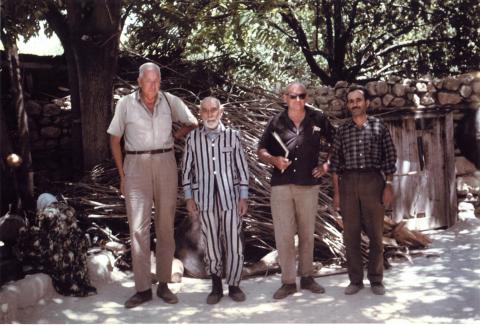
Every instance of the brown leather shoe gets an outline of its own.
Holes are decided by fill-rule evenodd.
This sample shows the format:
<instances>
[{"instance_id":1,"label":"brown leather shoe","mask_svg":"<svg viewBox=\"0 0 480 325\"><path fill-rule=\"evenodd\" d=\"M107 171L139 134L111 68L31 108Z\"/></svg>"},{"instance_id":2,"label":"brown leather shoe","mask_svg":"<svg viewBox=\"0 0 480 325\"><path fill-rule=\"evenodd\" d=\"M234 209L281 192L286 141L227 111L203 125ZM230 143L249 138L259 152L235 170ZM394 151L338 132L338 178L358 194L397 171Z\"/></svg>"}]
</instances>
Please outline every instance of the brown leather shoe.
<instances>
[{"instance_id":1,"label":"brown leather shoe","mask_svg":"<svg viewBox=\"0 0 480 325\"><path fill-rule=\"evenodd\" d=\"M220 301L223 296L223 292L218 292L212 291L207 297L207 304L213 305L211 304L216 304Z\"/></svg>"},{"instance_id":2,"label":"brown leather shoe","mask_svg":"<svg viewBox=\"0 0 480 325\"><path fill-rule=\"evenodd\" d=\"M355 294L359 291L364 287L363 283L358 284L350 283L345 289L344 293L346 294L344 295L351 295Z\"/></svg>"},{"instance_id":3,"label":"brown leather shoe","mask_svg":"<svg viewBox=\"0 0 480 325\"><path fill-rule=\"evenodd\" d=\"M219 276L212 274L211 279L212 277L212 289L211 293L207 296L207 304L216 304L220 301L223 296L223 291L222 280Z\"/></svg>"},{"instance_id":4,"label":"brown leather shoe","mask_svg":"<svg viewBox=\"0 0 480 325\"><path fill-rule=\"evenodd\" d=\"M300 284L301 289L305 289L310 291L313 293L320 294L325 293L325 289L314 280L313 277L309 276L310 277L301 277Z\"/></svg>"},{"instance_id":5,"label":"brown leather shoe","mask_svg":"<svg viewBox=\"0 0 480 325\"><path fill-rule=\"evenodd\" d=\"M171 304L175 304L178 303L178 299L176 295L172 293L168 287L167 283L161 282L159 282L159 284L157 288L157 296L163 300L167 303Z\"/></svg>"},{"instance_id":6,"label":"brown leather shoe","mask_svg":"<svg viewBox=\"0 0 480 325\"><path fill-rule=\"evenodd\" d=\"M294 284L282 284L282 286L274 293L273 298L276 299L283 299L292 294L296 292L297 292L296 283L292 283Z\"/></svg>"},{"instance_id":7,"label":"brown leather shoe","mask_svg":"<svg viewBox=\"0 0 480 325\"><path fill-rule=\"evenodd\" d=\"M241 302L246 300L246 297L244 293L240 288L239 286L229 286L229 294L228 294L231 298L233 300L237 302Z\"/></svg>"},{"instance_id":8,"label":"brown leather shoe","mask_svg":"<svg viewBox=\"0 0 480 325\"><path fill-rule=\"evenodd\" d=\"M376 283L371 283L371 289L374 294L379 295L385 295L386 291L386 290L384 286L381 282L374 282Z\"/></svg>"},{"instance_id":9,"label":"brown leather shoe","mask_svg":"<svg viewBox=\"0 0 480 325\"><path fill-rule=\"evenodd\" d=\"M142 304L145 302L152 300L152 291L153 290L149 289L148 290L136 293L125 302L124 307L128 309L133 308Z\"/></svg>"}]
</instances>

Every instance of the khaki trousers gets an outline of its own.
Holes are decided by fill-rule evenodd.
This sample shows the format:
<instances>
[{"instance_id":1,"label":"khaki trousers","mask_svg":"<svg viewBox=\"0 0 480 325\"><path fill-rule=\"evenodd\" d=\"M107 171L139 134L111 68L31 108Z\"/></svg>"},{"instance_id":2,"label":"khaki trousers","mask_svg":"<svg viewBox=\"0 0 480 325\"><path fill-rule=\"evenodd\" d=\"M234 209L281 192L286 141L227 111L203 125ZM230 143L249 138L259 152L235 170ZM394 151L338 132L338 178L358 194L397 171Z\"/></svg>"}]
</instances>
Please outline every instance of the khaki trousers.
<instances>
[{"instance_id":1,"label":"khaki trousers","mask_svg":"<svg viewBox=\"0 0 480 325\"><path fill-rule=\"evenodd\" d=\"M174 222L177 194L177 167L174 152L170 151L166 153L152 154L126 155L124 163L125 179L125 196L127 215L130 229L132 258L135 286L137 292L144 291L151 288L152 281L151 277L150 244L151 240L150 231L152 207L154 204L155 208L154 220L156 239L156 270L157 280L161 282L169 282L171 278L171 268L175 248L174 235Z\"/></svg>"},{"instance_id":2,"label":"khaki trousers","mask_svg":"<svg viewBox=\"0 0 480 325\"><path fill-rule=\"evenodd\" d=\"M356 284L361 284L363 281L363 260L361 250L361 231L364 230L369 239L368 271L367 276L371 283L383 281L383 227L385 210L381 202L384 185L384 181L382 175L378 172L346 172L341 175L339 183L340 197L340 206L344 229L344 242L346 246L347 266L350 282Z\"/></svg>"},{"instance_id":3,"label":"khaki trousers","mask_svg":"<svg viewBox=\"0 0 480 325\"><path fill-rule=\"evenodd\" d=\"M271 206L274 228L276 245L278 252L280 265L282 273L281 279L283 284L291 284L296 283L296 253L294 239L295 234L298 233L299 244L298 245L298 275L303 276L311 276L313 269L313 256L314 242L315 220L318 208L318 198L319 186L302 186L289 184L287 185L273 186L271 190Z\"/></svg>"}]
</instances>

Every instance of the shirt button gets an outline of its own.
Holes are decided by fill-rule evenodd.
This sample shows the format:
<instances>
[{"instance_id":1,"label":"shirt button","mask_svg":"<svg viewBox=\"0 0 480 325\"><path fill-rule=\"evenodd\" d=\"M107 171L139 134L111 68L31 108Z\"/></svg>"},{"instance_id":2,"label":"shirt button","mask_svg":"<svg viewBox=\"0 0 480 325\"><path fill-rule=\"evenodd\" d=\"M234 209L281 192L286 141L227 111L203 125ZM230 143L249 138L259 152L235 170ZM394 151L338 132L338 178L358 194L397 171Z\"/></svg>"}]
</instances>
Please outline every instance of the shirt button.
<instances>
[{"instance_id":1,"label":"shirt button","mask_svg":"<svg viewBox=\"0 0 480 325\"><path fill-rule=\"evenodd\" d=\"M294 169L293 172L296 172L296 169Z\"/></svg>"},{"instance_id":2,"label":"shirt button","mask_svg":"<svg viewBox=\"0 0 480 325\"><path fill-rule=\"evenodd\" d=\"M362 152L361 154L360 152L359 156L363 156Z\"/></svg>"},{"instance_id":3,"label":"shirt button","mask_svg":"<svg viewBox=\"0 0 480 325\"><path fill-rule=\"evenodd\" d=\"M212 160L215 160L215 157L213 157Z\"/></svg>"},{"instance_id":4,"label":"shirt button","mask_svg":"<svg viewBox=\"0 0 480 325\"><path fill-rule=\"evenodd\" d=\"M297 156L296 158L295 156L295 161L298 160Z\"/></svg>"},{"instance_id":5,"label":"shirt button","mask_svg":"<svg viewBox=\"0 0 480 325\"><path fill-rule=\"evenodd\" d=\"M216 172L216 171L214 171L213 173L215 176Z\"/></svg>"},{"instance_id":6,"label":"shirt button","mask_svg":"<svg viewBox=\"0 0 480 325\"><path fill-rule=\"evenodd\" d=\"M362 140L359 140L359 143L362 143Z\"/></svg>"}]
</instances>

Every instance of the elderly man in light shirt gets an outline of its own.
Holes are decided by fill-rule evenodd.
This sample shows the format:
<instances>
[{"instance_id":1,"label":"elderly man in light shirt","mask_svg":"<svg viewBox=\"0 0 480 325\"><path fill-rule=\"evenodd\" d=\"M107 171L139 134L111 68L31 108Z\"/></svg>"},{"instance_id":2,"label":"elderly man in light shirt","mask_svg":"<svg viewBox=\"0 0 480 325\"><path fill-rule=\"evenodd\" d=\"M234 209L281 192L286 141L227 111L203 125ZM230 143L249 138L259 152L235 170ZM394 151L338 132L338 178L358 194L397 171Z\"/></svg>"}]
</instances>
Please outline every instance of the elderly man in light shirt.
<instances>
[{"instance_id":1,"label":"elderly man in light shirt","mask_svg":"<svg viewBox=\"0 0 480 325\"><path fill-rule=\"evenodd\" d=\"M139 67L138 90L120 99L117 104L113 119L107 131L111 136L111 151L120 176L120 189L125 198L128 221L130 229L132 261L136 293L126 301L125 308L132 308L152 299L152 281L150 273L150 228L152 203L156 209L154 219L156 238L156 274L158 282L157 295L166 302L173 304L178 302L178 298L170 290L167 284L171 278L171 267L175 247L174 236L174 222L177 194L177 167L173 149L174 139L182 137L198 125L198 121L179 98L169 93L160 91L161 74L158 65L151 63L146 63ZM172 122L180 122L183 126L174 135L172 132ZM125 159L123 159L120 141L124 136L125 152Z\"/></svg>"}]
</instances>

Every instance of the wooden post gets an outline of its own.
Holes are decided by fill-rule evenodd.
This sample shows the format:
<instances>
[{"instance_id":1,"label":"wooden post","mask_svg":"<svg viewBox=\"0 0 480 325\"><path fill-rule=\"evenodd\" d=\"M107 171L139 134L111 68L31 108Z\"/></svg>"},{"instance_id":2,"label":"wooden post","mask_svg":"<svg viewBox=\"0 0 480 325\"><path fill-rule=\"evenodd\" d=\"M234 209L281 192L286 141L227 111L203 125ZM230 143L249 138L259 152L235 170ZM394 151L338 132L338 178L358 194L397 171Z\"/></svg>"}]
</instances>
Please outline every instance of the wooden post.
<instances>
[{"instance_id":1,"label":"wooden post","mask_svg":"<svg viewBox=\"0 0 480 325\"><path fill-rule=\"evenodd\" d=\"M444 117L444 125L445 134L443 139L445 154L445 187L446 191L445 206L447 225L449 227L455 224L457 220L457 201L456 188L455 165L454 143L453 120L453 114L450 110Z\"/></svg>"}]
</instances>

